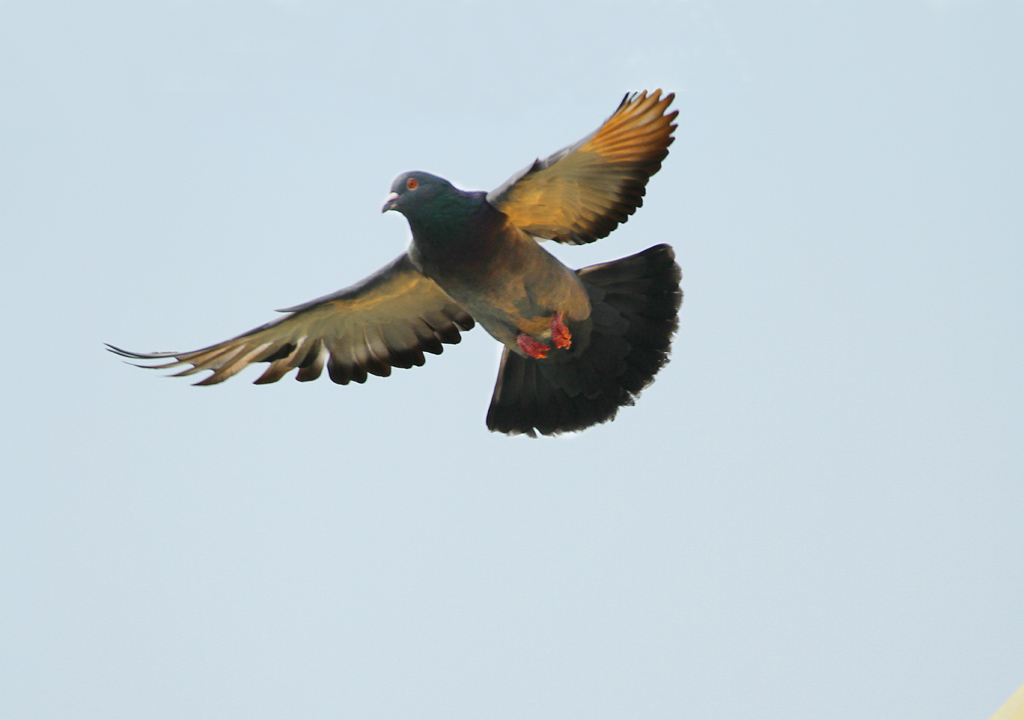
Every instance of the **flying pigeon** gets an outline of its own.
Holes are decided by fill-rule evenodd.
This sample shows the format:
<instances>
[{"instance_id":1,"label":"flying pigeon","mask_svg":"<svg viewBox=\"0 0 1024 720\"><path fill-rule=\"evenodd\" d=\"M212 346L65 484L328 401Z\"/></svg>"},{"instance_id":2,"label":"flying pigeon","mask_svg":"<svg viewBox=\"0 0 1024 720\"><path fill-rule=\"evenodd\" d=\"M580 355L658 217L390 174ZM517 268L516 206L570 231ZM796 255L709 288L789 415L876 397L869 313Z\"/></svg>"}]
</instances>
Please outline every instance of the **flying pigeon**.
<instances>
[{"instance_id":1,"label":"flying pigeon","mask_svg":"<svg viewBox=\"0 0 1024 720\"><path fill-rule=\"evenodd\" d=\"M442 178L423 172L405 172L395 180L382 211L396 210L407 218L413 237L408 250L381 270L346 289L282 311L288 315L221 343L190 352L133 353L110 345L110 351L133 360L172 360L151 368L188 367L176 375L213 371L197 385L218 384L254 362L270 363L255 384L273 383L295 368L299 382L317 379L326 365L331 380L342 385L425 363L425 353L440 354L444 344L456 344L477 322L505 347L486 420L488 429L509 434L551 435L583 429L613 419L620 407L629 405L667 361L681 303L680 272L670 245L660 244L627 258L572 271L542 247L538 239L581 245L605 237L641 206L647 181L660 167L673 140L677 111L667 112L674 94L628 93L612 116L594 133L543 160L537 160L490 193L461 191Z\"/></svg>"}]
</instances>

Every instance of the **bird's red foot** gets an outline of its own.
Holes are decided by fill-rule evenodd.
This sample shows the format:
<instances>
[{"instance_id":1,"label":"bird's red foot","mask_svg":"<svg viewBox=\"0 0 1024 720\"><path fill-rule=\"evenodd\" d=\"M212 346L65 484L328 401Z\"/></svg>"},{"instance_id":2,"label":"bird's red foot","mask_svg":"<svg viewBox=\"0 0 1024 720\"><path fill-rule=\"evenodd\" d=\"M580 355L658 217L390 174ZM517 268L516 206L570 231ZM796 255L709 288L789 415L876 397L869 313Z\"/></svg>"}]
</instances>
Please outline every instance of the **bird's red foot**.
<instances>
[{"instance_id":1,"label":"bird's red foot","mask_svg":"<svg viewBox=\"0 0 1024 720\"><path fill-rule=\"evenodd\" d=\"M563 312L558 312L551 321L552 340L554 345L560 349L567 349L571 347L572 339L570 331L563 321Z\"/></svg>"},{"instance_id":2,"label":"bird's red foot","mask_svg":"<svg viewBox=\"0 0 1024 720\"><path fill-rule=\"evenodd\" d=\"M549 348L550 347L521 332L517 337L517 344L520 349L532 358L539 359L546 359Z\"/></svg>"}]
</instances>

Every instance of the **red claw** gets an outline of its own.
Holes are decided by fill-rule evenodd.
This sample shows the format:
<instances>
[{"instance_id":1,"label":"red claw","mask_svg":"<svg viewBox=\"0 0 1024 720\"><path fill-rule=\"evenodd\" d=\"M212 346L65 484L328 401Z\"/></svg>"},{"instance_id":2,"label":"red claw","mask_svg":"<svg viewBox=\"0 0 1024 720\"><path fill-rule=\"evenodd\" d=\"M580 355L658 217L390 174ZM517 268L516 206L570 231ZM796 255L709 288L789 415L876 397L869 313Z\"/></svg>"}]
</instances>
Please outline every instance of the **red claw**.
<instances>
[{"instance_id":1,"label":"red claw","mask_svg":"<svg viewBox=\"0 0 1024 720\"><path fill-rule=\"evenodd\" d=\"M538 359L542 359L546 358L549 347L542 343L521 332L517 337L517 344L520 349L532 358Z\"/></svg>"},{"instance_id":2,"label":"red claw","mask_svg":"<svg viewBox=\"0 0 1024 720\"><path fill-rule=\"evenodd\" d=\"M560 349L567 349L571 346L572 340L570 331L563 321L563 312L558 312L551 321L552 340L554 345Z\"/></svg>"}]
</instances>

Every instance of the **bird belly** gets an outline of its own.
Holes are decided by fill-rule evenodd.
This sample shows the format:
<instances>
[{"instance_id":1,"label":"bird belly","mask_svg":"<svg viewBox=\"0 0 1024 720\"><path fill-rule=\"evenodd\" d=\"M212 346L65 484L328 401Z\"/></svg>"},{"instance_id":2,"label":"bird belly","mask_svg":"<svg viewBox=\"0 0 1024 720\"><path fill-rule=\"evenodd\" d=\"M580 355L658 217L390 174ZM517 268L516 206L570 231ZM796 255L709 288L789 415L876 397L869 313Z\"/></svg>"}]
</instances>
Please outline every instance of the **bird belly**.
<instances>
[{"instance_id":1,"label":"bird belly","mask_svg":"<svg viewBox=\"0 0 1024 720\"><path fill-rule=\"evenodd\" d=\"M589 335L591 307L589 297L578 276L524 232L505 221L499 227L468 242L439 247L436 243L422 244L415 239L409 257L423 273L434 280L445 292L466 309L487 332L513 351L522 354L517 339L524 334L545 345L552 345L552 320L558 315L574 338L579 334L582 349Z\"/></svg>"},{"instance_id":2,"label":"bird belly","mask_svg":"<svg viewBox=\"0 0 1024 720\"><path fill-rule=\"evenodd\" d=\"M473 274L459 273L458 280L445 282L446 278L435 278L440 286L455 300L460 303L489 334L515 352L522 354L517 341L520 334L525 334L546 345L552 344L552 321L559 312L574 338L580 338L580 350L589 334L590 316L590 300L576 274L538 247L551 261L510 264L507 255L492 268L478 267Z\"/></svg>"}]
</instances>

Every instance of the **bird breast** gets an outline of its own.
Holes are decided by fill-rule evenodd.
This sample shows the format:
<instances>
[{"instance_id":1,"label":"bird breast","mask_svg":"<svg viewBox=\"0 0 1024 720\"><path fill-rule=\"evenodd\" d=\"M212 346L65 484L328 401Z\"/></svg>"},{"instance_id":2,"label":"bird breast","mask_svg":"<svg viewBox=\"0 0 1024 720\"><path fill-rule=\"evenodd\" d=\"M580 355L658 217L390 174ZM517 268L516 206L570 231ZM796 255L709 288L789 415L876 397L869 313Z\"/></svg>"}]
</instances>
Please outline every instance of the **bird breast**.
<instances>
[{"instance_id":1,"label":"bird breast","mask_svg":"<svg viewBox=\"0 0 1024 720\"><path fill-rule=\"evenodd\" d=\"M439 268L428 262L421 269L462 306L496 339L511 348L516 348L516 338L521 331L543 342L550 340L550 323L555 314L561 312L571 328L588 323L591 308L588 296L577 275L542 247L532 238L509 223L488 237L482 238L477 252L467 254L462 261ZM411 254L415 263L417 254Z\"/></svg>"}]
</instances>

